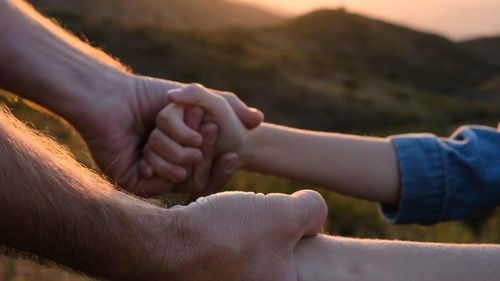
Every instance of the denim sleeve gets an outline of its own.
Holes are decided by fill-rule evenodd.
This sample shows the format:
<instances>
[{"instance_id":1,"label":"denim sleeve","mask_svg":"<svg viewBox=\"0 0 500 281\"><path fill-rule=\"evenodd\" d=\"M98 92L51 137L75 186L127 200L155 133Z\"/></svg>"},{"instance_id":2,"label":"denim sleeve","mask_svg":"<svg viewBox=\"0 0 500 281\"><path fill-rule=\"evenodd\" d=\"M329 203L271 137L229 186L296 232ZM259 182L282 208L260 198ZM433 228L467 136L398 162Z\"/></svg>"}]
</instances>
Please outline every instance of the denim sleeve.
<instances>
[{"instance_id":1,"label":"denim sleeve","mask_svg":"<svg viewBox=\"0 0 500 281\"><path fill-rule=\"evenodd\" d=\"M419 134L394 136L390 138L396 149L398 157L400 170L402 191L400 202L396 205L382 205L381 209L385 219L392 223L401 224L417 223L422 224L432 224L444 221L466 218L496 207L500 202L500 131L487 127L471 126L459 128L449 139L442 139L430 134Z\"/></svg>"}]
</instances>

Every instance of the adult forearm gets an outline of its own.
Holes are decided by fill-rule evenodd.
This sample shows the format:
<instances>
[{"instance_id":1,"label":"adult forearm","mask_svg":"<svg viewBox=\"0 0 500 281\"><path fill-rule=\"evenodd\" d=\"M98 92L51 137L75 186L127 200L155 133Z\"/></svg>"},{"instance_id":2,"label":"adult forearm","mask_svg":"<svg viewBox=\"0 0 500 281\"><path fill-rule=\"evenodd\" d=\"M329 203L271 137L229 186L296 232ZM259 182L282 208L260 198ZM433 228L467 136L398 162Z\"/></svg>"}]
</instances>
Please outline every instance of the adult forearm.
<instances>
[{"instance_id":1,"label":"adult forearm","mask_svg":"<svg viewBox=\"0 0 500 281\"><path fill-rule=\"evenodd\" d=\"M303 240L296 249L296 260L300 281L329 281L340 280L347 281L351 280L360 281L398 281L402 280L413 281L428 281L443 280L466 281L485 281L496 280L500 274L500 269L497 265L500 255L500 246L474 245L465 246L440 244L388 241L349 239L323 236Z\"/></svg>"},{"instance_id":2,"label":"adult forearm","mask_svg":"<svg viewBox=\"0 0 500 281\"><path fill-rule=\"evenodd\" d=\"M396 203L399 197L399 175L396 154L392 144L388 140L375 138L326 133L322 133L300 130L268 124L263 125L250 132L250 136L242 151L242 156L245 168L263 173L281 176L321 186L340 193L385 203Z\"/></svg>"},{"instance_id":3,"label":"adult forearm","mask_svg":"<svg viewBox=\"0 0 500 281\"><path fill-rule=\"evenodd\" d=\"M81 41L58 26L50 20L42 16L23 0L1 0L0 5L0 85L5 88L17 94L27 98L65 117L77 116L82 109L96 102L89 98L93 95L121 91L125 87L133 87L132 83L123 83L129 74L122 65L101 51Z\"/></svg>"},{"instance_id":4,"label":"adult forearm","mask_svg":"<svg viewBox=\"0 0 500 281\"><path fill-rule=\"evenodd\" d=\"M167 249L161 248L170 242L170 231L174 231L173 222L175 218L174 213L156 207L117 191L101 177L84 168L71 158L68 153L52 141L35 133L2 109L0 113L0 200L0 244L12 249L18 250L47 259L85 273L113 280L156 280L156 276L148 276L158 264L162 258L167 256ZM160 248L160 255L155 255Z\"/></svg>"}]
</instances>

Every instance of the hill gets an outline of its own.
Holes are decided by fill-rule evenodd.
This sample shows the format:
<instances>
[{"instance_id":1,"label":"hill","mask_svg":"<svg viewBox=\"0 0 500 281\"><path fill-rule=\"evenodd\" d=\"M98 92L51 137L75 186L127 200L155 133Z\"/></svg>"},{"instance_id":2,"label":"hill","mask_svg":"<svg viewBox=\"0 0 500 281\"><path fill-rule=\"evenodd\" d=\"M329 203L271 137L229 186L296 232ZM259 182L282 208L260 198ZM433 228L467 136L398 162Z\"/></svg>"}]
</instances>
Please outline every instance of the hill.
<instances>
[{"instance_id":1,"label":"hill","mask_svg":"<svg viewBox=\"0 0 500 281\"><path fill-rule=\"evenodd\" d=\"M429 130L437 132L446 132L460 123L473 122L491 122L500 116L500 108L465 95L456 95L462 92L471 92L484 82L496 77L494 68L459 45L443 37L420 32L339 10L326 10L313 13L266 27L212 31L212 32L168 30L153 26L130 27L115 23L101 25L83 18L61 17L61 21L78 34L84 34L88 39L120 59L139 73L187 82L197 81L212 87L234 91L249 103L264 110L270 121L307 128L348 132L399 132L407 130Z\"/></svg>"},{"instance_id":2,"label":"hill","mask_svg":"<svg viewBox=\"0 0 500 281\"><path fill-rule=\"evenodd\" d=\"M29 0L36 7L45 12L50 14L81 17L96 22L114 21L126 26L138 26L149 25L167 29L188 30L196 29L209 30L231 27L252 27L272 24L280 21L281 17L261 9L252 6L219 0L107 0L103 1L99 0Z\"/></svg>"},{"instance_id":3,"label":"hill","mask_svg":"<svg viewBox=\"0 0 500 281\"><path fill-rule=\"evenodd\" d=\"M453 42L441 36L420 32L381 21L350 13L343 10L321 10L289 21L264 32L260 41L272 42L274 49L279 48L285 54L291 53L307 59L317 70L328 71L332 69L340 69L361 75L378 76L388 80L406 83L421 89L446 93L455 93L475 86L487 77L491 77L494 70L481 59L469 53Z\"/></svg>"},{"instance_id":4,"label":"hill","mask_svg":"<svg viewBox=\"0 0 500 281\"><path fill-rule=\"evenodd\" d=\"M465 49L478 58L484 61L496 69L500 69L500 36L498 37L492 37L482 38L461 42L460 45ZM494 77L485 81L473 91L467 94L468 97L476 99L488 100L496 103L500 102L500 74Z\"/></svg>"},{"instance_id":5,"label":"hill","mask_svg":"<svg viewBox=\"0 0 500 281\"><path fill-rule=\"evenodd\" d=\"M500 69L500 36L497 37L493 37L483 38L466 41L460 43L460 45L478 57L487 62Z\"/></svg>"},{"instance_id":6,"label":"hill","mask_svg":"<svg viewBox=\"0 0 500 281\"><path fill-rule=\"evenodd\" d=\"M480 54L485 52L470 50L488 47L488 52L495 52L494 44L486 42L470 42L459 44L437 35L420 32L392 24L339 10L321 10L290 20L285 20L253 7L217 0L120 0L32 0L34 4L52 15L62 19L75 18L98 25L105 21L133 29L149 27L153 29L213 31L238 26L246 29L210 33L212 40L222 44L238 45L243 49L259 49L259 56L267 56L268 64L280 68L296 69L302 67L314 76L342 71L359 76L376 76L385 80L404 83L410 86L429 91L454 94L472 91L483 82L494 77L499 67ZM280 54L280 59L275 57L276 52Z\"/></svg>"}]
</instances>

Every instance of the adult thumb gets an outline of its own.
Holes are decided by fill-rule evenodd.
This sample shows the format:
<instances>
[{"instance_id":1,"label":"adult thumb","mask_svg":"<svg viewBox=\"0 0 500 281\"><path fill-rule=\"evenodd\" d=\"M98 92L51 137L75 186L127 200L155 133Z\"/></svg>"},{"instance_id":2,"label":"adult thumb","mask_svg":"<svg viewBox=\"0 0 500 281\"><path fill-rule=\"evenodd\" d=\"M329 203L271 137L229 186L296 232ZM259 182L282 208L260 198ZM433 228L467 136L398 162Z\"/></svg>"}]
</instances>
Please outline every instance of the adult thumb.
<instances>
[{"instance_id":1,"label":"adult thumb","mask_svg":"<svg viewBox=\"0 0 500 281\"><path fill-rule=\"evenodd\" d=\"M297 234L300 235L299 239L304 237L311 236L321 233L328 214L328 208L324 199L318 192L310 190L305 190L294 193L290 196L296 200L295 214L297 225Z\"/></svg>"}]
</instances>

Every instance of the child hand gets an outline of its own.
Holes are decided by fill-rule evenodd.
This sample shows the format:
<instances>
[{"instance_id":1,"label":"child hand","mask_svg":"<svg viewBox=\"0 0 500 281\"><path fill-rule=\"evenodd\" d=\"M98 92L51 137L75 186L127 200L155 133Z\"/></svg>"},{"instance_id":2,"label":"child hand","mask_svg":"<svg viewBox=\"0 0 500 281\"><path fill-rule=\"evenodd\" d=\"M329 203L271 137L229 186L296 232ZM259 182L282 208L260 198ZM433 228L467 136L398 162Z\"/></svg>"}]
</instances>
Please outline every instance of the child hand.
<instances>
[{"instance_id":1,"label":"child hand","mask_svg":"<svg viewBox=\"0 0 500 281\"><path fill-rule=\"evenodd\" d=\"M239 152L246 141L249 130L243 124L237 116L232 108L226 99L206 88L200 85L195 84L183 88L170 91L168 96L169 101L179 106L181 105L189 107L193 106L202 108L205 112L205 121L209 121L214 123L219 127L219 132L217 146L217 154L228 152Z\"/></svg>"},{"instance_id":2,"label":"child hand","mask_svg":"<svg viewBox=\"0 0 500 281\"><path fill-rule=\"evenodd\" d=\"M144 177L151 178L155 174L164 179L171 182L176 183L182 182L189 176L191 169L191 165L198 161L203 157L200 148L203 140L201 134L196 131L200 126L205 112L200 108L187 108L174 104L170 104L159 113L156 119L157 126L150 135L147 143L144 148L143 153L145 161L141 161L140 170Z\"/></svg>"},{"instance_id":3,"label":"child hand","mask_svg":"<svg viewBox=\"0 0 500 281\"><path fill-rule=\"evenodd\" d=\"M199 148L203 140L200 134L195 130L201 125L201 119L193 122L188 109L197 109L205 112L205 122L214 122L218 127L220 133L217 138L216 154L227 152L238 152L245 141L247 130L236 115L226 99L199 85L193 85L169 92L169 99L172 103L159 113L157 120L157 128L152 132L144 150L145 161L140 168L144 177L151 177L155 174L169 181L176 183L183 182L190 174L191 166L203 157Z\"/></svg>"}]
</instances>

